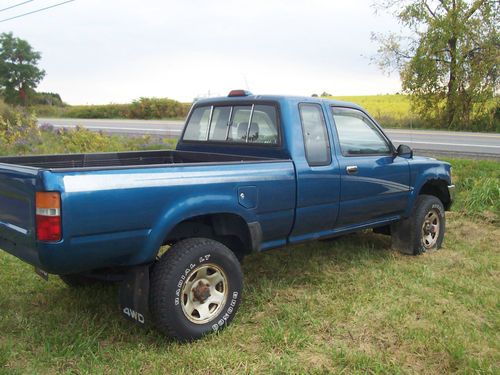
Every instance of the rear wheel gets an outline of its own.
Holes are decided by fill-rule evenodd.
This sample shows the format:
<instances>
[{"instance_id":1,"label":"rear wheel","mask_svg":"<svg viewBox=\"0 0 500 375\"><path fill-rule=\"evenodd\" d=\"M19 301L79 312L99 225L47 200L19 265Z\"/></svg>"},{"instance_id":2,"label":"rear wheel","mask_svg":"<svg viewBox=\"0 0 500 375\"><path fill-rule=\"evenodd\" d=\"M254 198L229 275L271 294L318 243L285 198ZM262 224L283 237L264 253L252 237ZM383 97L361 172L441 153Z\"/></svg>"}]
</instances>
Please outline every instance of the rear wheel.
<instances>
[{"instance_id":1,"label":"rear wheel","mask_svg":"<svg viewBox=\"0 0 500 375\"><path fill-rule=\"evenodd\" d=\"M150 309L153 320L160 331L169 336L182 341L197 339L208 333L224 329L232 320L240 304L242 285L242 275L240 265L234 253L221 243L210 239L194 238L181 241L168 250L153 267L150 288Z\"/></svg>"}]
</instances>

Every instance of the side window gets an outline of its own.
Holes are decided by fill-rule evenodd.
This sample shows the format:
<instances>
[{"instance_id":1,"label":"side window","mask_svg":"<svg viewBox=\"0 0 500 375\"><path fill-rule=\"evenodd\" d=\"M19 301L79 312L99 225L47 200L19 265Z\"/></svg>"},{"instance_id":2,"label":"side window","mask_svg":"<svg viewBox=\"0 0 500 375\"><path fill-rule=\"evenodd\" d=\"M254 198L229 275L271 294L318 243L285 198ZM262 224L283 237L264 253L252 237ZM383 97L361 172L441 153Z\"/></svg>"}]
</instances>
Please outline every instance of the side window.
<instances>
[{"instance_id":1,"label":"side window","mask_svg":"<svg viewBox=\"0 0 500 375\"><path fill-rule=\"evenodd\" d=\"M331 163L330 146L327 133L325 120L321 106L317 104L303 104L298 105L301 119L306 156L309 165L316 166L327 165Z\"/></svg>"},{"instance_id":2,"label":"side window","mask_svg":"<svg viewBox=\"0 0 500 375\"><path fill-rule=\"evenodd\" d=\"M338 108L332 107L332 113L335 121L342 153L345 156L376 155L383 155L390 154L391 150L389 145L384 137L370 119L359 110L344 108Z\"/></svg>"}]
</instances>

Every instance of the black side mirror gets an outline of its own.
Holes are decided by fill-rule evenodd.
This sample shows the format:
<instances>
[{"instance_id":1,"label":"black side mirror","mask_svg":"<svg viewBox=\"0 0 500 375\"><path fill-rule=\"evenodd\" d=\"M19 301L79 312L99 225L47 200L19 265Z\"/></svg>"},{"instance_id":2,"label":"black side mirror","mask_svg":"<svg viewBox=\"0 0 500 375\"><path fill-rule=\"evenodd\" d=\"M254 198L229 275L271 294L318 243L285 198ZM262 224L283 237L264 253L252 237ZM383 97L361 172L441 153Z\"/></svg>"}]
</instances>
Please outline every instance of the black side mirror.
<instances>
[{"instance_id":1,"label":"black side mirror","mask_svg":"<svg viewBox=\"0 0 500 375\"><path fill-rule=\"evenodd\" d=\"M398 146L397 150L396 155L405 158L412 158L413 156L413 151L409 146L402 144Z\"/></svg>"}]
</instances>

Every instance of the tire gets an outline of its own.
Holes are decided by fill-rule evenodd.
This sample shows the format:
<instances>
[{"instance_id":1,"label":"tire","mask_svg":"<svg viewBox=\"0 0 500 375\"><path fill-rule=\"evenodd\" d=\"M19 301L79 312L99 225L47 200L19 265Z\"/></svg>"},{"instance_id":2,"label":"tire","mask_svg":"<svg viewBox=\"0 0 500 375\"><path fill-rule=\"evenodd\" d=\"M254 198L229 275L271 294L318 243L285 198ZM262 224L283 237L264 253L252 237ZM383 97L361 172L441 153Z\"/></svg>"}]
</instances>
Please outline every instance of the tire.
<instances>
[{"instance_id":1,"label":"tire","mask_svg":"<svg viewBox=\"0 0 500 375\"><path fill-rule=\"evenodd\" d=\"M231 250L224 245L214 240L202 238L194 238L181 241L165 252L153 267L151 275L150 288L150 310L152 319L158 329L167 336L182 341L189 341L200 338L211 332L216 332L226 327L233 319L241 301L242 283L242 274L239 261Z\"/></svg>"},{"instance_id":2,"label":"tire","mask_svg":"<svg viewBox=\"0 0 500 375\"><path fill-rule=\"evenodd\" d=\"M418 195L411 217L391 227L391 231L393 238L393 247L404 253L412 255L419 255L429 251L441 248L445 232L445 210L443 204L437 197L429 195Z\"/></svg>"}]
</instances>

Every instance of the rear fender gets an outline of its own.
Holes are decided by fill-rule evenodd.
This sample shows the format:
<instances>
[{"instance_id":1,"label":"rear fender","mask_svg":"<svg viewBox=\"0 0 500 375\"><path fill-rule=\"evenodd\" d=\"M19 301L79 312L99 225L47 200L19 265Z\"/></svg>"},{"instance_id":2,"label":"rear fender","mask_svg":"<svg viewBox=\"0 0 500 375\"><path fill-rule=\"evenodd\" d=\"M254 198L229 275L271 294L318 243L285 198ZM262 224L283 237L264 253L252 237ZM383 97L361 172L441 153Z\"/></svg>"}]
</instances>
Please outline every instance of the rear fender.
<instances>
[{"instance_id":1,"label":"rear fender","mask_svg":"<svg viewBox=\"0 0 500 375\"><path fill-rule=\"evenodd\" d=\"M240 216L246 223L257 222L257 215L252 210L246 210L234 199L225 195L210 195L203 198L198 197L194 197L179 201L176 205L170 207L165 211L151 231L148 242L143 250L136 255L131 261L132 264L139 264L154 261L159 250L168 234L180 223L194 217L213 214L232 214Z\"/></svg>"}]
</instances>

